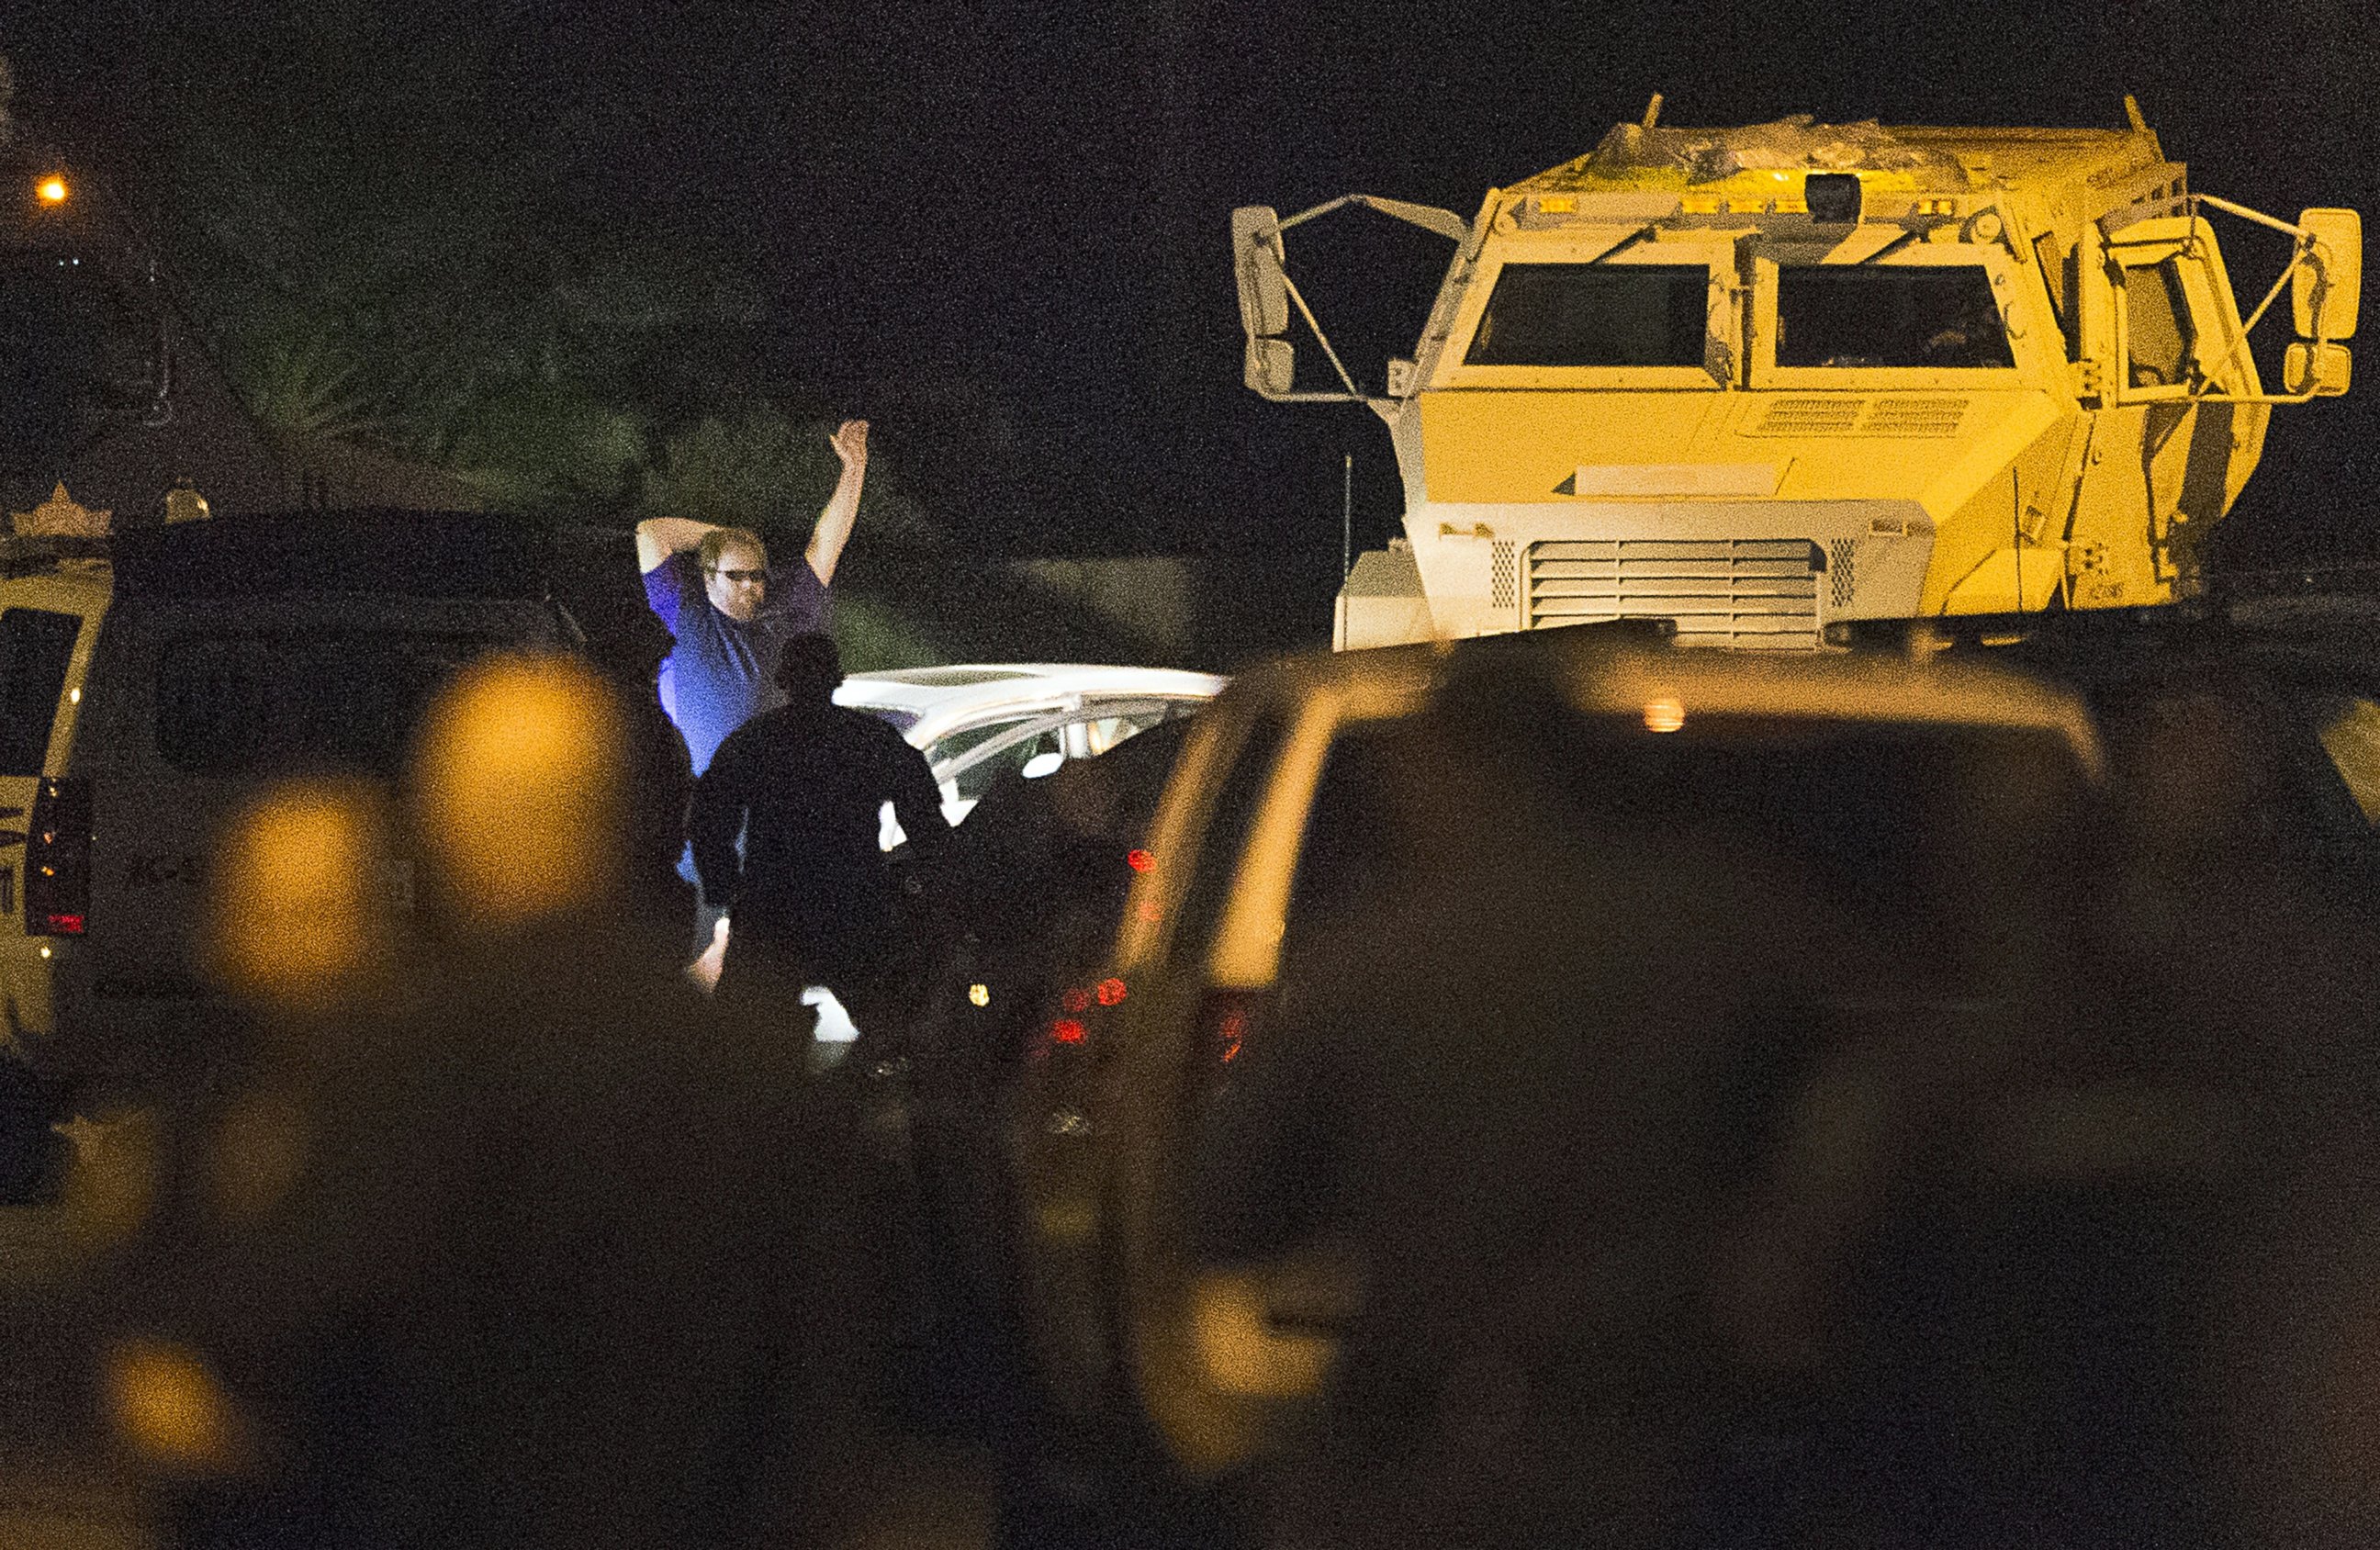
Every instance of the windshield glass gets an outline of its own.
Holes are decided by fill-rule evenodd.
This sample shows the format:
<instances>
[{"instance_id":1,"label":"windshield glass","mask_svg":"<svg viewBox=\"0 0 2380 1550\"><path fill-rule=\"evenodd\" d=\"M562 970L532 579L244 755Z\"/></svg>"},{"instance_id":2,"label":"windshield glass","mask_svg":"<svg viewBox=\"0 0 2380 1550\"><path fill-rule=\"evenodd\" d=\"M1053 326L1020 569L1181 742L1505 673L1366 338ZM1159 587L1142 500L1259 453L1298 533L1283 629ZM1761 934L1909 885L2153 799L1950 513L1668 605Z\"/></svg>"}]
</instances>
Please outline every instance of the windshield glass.
<instances>
[{"instance_id":1,"label":"windshield glass","mask_svg":"<svg viewBox=\"0 0 2380 1550\"><path fill-rule=\"evenodd\" d=\"M1703 266L1607 265L1571 263L1507 263L1499 277L1464 359L1471 366L1597 367L1702 367L1705 362L1709 272Z\"/></svg>"},{"instance_id":2,"label":"windshield glass","mask_svg":"<svg viewBox=\"0 0 2380 1550\"><path fill-rule=\"evenodd\" d=\"M156 684L156 748L166 763L186 772L214 775L334 771L393 772L423 707L456 668L500 644L480 636L387 632L335 634L261 634L187 636L167 644L159 661Z\"/></svg>"},{"instance_id":3,"label":"windshield glass","mask_svg":"<svg viewBox=\"0 0 2380 1550\"><path fill-rule=\"evenodd\" d=\"M1980 266L1914 267L1831 265L1782 268L1779 272L1777 365L1781 368L1900 368L1947 369L2010 368L2014 365L1985 270Z\"/></svg>"},{"instance_id":4,"label":"windshield glass","mask_svg":"<svg viewBox=\"0 0 2380 1550\"><path fill-rule=\"evenodd\" d=\"M155 330L97 272L72 255L21 253L0 256L0 469L18 472L40 469L79 448L111 418L141 410L155 395Z\"/></svg>"}]
</instances>

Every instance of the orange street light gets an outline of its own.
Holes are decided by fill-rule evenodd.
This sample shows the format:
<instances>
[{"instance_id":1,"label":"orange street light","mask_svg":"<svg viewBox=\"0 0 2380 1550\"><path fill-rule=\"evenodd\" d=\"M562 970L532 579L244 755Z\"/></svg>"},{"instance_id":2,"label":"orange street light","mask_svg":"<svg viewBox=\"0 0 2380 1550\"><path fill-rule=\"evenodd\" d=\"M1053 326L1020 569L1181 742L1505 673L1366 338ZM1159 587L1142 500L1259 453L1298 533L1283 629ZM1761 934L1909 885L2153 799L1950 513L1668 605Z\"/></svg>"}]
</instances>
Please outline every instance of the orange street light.
<instances>
[{"instance_id":1,"label":"orange street light","mask_svg":"<svg viewBox=\"0 0 2380 1550\"><path fill-rule=\"evenodd\" d=\"M66 202L69 196L69 188L64 176L53 175L38 184L36 190L39 200L43 203L55 205Z\"/></svg>"}]
</instances>

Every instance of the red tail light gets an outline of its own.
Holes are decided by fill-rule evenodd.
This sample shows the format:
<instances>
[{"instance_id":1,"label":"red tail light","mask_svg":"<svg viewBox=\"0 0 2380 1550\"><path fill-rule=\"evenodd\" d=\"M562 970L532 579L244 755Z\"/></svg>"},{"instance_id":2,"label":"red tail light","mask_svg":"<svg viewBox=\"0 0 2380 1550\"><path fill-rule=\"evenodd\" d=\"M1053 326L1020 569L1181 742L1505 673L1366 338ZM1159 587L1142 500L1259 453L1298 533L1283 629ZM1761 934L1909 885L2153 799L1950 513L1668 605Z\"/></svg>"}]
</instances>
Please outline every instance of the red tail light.
<instances>
[{"instance_id":1,"label":"red tail light","mask_svg":"<svg viewBox=\"0 0 2380 1550\"><path fill-rule=\"evenodd\" d=\"M39 783L31 811L26 843L25 930L34 936L78 936L85 934L89 919L92 810L91 784L85 779L45 778Z\"/></svg>"},{"instance_id":2,"label":"red tail light","mask_svg":"<svg viewBox=\"0 0 2380 1550\"><path fill-rule=\"evenodd\" d=\"M1260 1034L1266 997L1262 991L1218 990L1209 993L1202 1008L1200 1061L1211 1069L1226 1068L1240 1058L1249 1042Z\"/></svg>"}]
</instances>

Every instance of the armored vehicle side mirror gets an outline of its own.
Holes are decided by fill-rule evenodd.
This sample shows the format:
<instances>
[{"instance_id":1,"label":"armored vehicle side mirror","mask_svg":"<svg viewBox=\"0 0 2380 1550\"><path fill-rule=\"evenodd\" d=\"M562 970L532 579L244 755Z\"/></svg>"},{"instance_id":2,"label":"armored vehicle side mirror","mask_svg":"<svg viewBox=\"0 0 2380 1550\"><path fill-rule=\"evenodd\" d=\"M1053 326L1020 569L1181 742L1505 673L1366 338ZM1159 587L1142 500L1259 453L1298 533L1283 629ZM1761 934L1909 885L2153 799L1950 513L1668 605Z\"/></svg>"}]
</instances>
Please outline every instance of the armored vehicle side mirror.
<instances>
[{"instance_id":1,"label":"armored vehicle side mirror","mask_svg":"<svg viewBox=\"0 0 2380 1550\"><path fill-rule=\"evenodd\" d=\"M2302 340L2289 345L2284 357L2283 389L2288 394L2312 394L2318 396L2338 396L2348 392L2351 374L2351 355L2348 345Z\"/></svg>"},{"instance_id":2,"label":"armored vehicle side mirror","mask_svg":"<svg viewBox=\"0 0 2380 1550\"><path fill-rule=\"evenodd\" d=\"M1289 326L1289 307L1277 212L1272 207L1251 206L1235 208L1232 216L1232 242L1244 331L1253 338L1268 338L1285 334Z\"/></svg>"},{"instance_id":3,"label":"armored vehicle side mirror","mask_svg":"<svg viewBox=\"0 0 2380 1550\"><path fill-rule=\"evenodd\" d=\"M1269 206L1236 207L1232 215L1233 254L1243 326L1246 338L1245 381L1248 389L1269 398L1280 398L1293 391L1294 348L1283 336L1289 328L1289 301L1277 211Z\"/></svg>"},{"instance_id":4,"label":"armored vehicle side mirror","mask_svg":"<svg viewBox=\"0 0 2380 1550\"><path fill-rule=\"evenodd\" d=\"M2302 339L2346 340L2354 334L2359 309L2362 248L2360 213L2352 209L2314 208L2301 211L2297 224L2313 236L2313 261L2301 261L2292 274L2292 300L2296 331Z\"/></svg>"},{"instance_id":5,"label":"armored vehicle side mirror","mask_svg":"<svg viewBox=\"0 0 2380 1550\"><path fill-rule=\"evenodd\" d=\"M1266 397L1280 397L1293 391L1294 369L1294 349L1287 340L1279 338L1259 338L1251 336L1246 343L1245 382L1249 389Z\"/></svg>"}]
</instances>

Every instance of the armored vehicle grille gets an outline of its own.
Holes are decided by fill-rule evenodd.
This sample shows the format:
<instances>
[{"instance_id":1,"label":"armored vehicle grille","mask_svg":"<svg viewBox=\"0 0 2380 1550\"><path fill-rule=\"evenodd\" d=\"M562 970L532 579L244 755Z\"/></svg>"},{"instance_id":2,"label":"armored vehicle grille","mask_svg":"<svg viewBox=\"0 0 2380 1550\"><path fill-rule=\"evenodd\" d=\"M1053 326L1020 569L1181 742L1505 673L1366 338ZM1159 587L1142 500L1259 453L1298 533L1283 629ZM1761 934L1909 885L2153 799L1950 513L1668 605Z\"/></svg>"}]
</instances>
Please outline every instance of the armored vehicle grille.
<instances>
[{"instance_id":1,"label":"armored vehicle grille","mask_svg":"<svg viewBox=\"0 0 2380 1550\"><path fill-rule=\"evenodd\" d=\"M1720 540L1552 540L1532 544L1525 552L1526 598L1524 625L1531 628L1623 618L1670 618L1676 621L1678 644L1807 650L1818 643L1816 546L1802 539Z\"/></svg>"},{"instance_id":2,"label":"armored vehicle grille","mask_svg":"<svg viewBox=\"0 0 2380 1550\"><path fill-rule=\"evenodd\" d=\"M1828 398L1784 398L1774 402L1750 434L1760 436L1798 437L1850 434L1856 423L1864 401L1855 398L1831 397Z\"/></svg>"},{"instance_id":3,"label":"armored vehicle grille","mask_svg":"<svg viewBox=\"0 0 2380 1550\"><path fill-rule=\"evenodd\" d=\"M1855 396L1779 398L1768 406L1756 424L1741 433L1752 437L1793 437L1864 436L1907 438L1950 437L1958 432L1969 402L1961 398L1884 398L1872 402Z\"/></svg>"},{"instance_id":4,"label":"armored vehicle grille","mask_svg":"<svg viewBox=\"0 0 2380 1550\"><path fill-rule=\"evenodd\" d=\"M1965 399L1919 398L1888 398L1878 401L1858 430L1859 435L1925 438L1955 436L1968 405Z\"/></svg>"}]
</instances>

